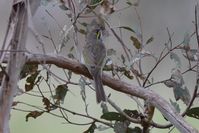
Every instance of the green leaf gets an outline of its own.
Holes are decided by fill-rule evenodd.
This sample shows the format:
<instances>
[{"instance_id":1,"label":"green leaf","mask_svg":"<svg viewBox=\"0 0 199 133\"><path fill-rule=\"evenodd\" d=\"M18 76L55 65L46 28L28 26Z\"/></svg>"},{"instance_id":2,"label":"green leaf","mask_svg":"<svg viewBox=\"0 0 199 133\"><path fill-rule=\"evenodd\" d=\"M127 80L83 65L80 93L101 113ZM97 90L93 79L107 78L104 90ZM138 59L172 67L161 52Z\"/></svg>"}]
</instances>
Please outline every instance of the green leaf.
<instances>
[{"instance_id":1,"label":"green leaf","mask_svg":"<svg viewBox=\"0 0 199 133\"><path fill-rule=\"evenodd\" d=\"M181 71L178 69L174 69L172 72L172 74L170 80L175 83L173 83L174 87L173 85L174 88L178 86L179 87L183 86L184 85L184 81Z\"/></svg>"},{"instance_id":2,"label":"green leaf","mask_svg":"<svg viewBox=\"0 0 199 133\"><path fill-rule=\"evenodd\" d=\"M68 56L69 58L74 59L75 58L73 54L71 53L69 53Z\"/></svg>"},{"instance_id":3,"label":"green leaf","mask_svg":"<svg viewBox=\"0 0 199 133\"><path fill-rule=\"evenodd\" d=\"M123 121L125 122L117 121L116 121L114 125L114 132L117 133L126 133L128 127L130 123L129 121Z\"/></svg>"},{"instance_id":4,"label":"green leaf","mask_svg":"<svg viewBox=\"0 0 199 133\"><path fill-rule=\"evenodd\" d=\"M131 60L129 64L129 67L132 67L134 64L135 63L145 57L148 56L147 54L143 53L139 53L135 55L134 56Z\"/></svg>"},{"instance_id":5,"label":"green leaf","mask_svg":"<svg viewBox=\"0 0 199 133\"><path fill-rule=\"evenodd\" d=\"M68 70L68 79L70 80L72 77L72 71Z\"/></svg>"},{"instance_id":6,"label":"green leaf","mask_svg":"<svg viewBox=\"0 0 199 133\"><path fill-rule=\"evenodd\" d=\"M39 3L43 6L47 6L52 0L41 0L41 3Z\"/></svg>"},{"instance_id":7,"label":"green leaf","mask_svg":"<svg viewBox=\"0 0 199 133\"><path fill-rule=\"evenodd\" d=\"M130 6L133 4L129 1L127 1L126 4L128 4Z\"/></svg>"},{"instance_id":8,"label":"green leaf","mask_svg":"<svg viewBox=\"0 0 199 133\"><path fill-rule=\"evenodd\" d=\"M107 56L117 55L116 54L116 50L112 49L108 49L107 52Z\"/></svg>"},{"instance_id":9,"label":"green leaf","mask_svg":"<svg viewBox=\"0 0 199 133\"><path fill-rule=\"evenodd\" d=\"M186 48L188 46L189 48L190 39L191 35L190 37L189 33L186 32L184 36L184 38L183 43Z\"/></svg>"},{"instance_id":10,"label":"green leaf","mask_svg":"<svg viewBox=\"0 0 199 133\"><path fill-rule=\"evenodd\" d=\"M101 3L103 1L101 0L91 0L90 6L95 6Z\"/></svg>"},{"instance_id":11,"label":"green leaf","mask_svg":"<svg viewBox=\"0 0 199 133\"><path fill-rule=\"evenodd\" d=\"M65 84L61 84L63 85L58 85L55 90L55 95L53 97L56 101L57 99L56 103L60 103L60 101L63 105L64 100L68 90L68 86Z\"/></svg>"},{"instance_id":12,"label":"green leaf","mask_svg":"<svg viewBox=\"0 0 199 133\"><path fill-rule=\"evenodd\" d=\"M136 119L140 116L139 112L136 110L132 110L124 109L124 111L127 115Z\"/></svg>"},{"instance_id":13,"label":"green leaf","mask_svg":"<svg viewBox=\"0 0 199 133\"><path fill-rule=\"evenodd\" d=\"M84 133L94 133L94 130L98 127L94 124L96 123L94 121L89 128L87 128L89 129L83 132Z\"/></svg>"},{"instance_id":14,"label":"green leaf","mask_svg":"<svg viewBox=\"0 0 199 133\"><path fill-rule=\"evenodd\" d=\"M177 102L180 98L186 105L188 105L191 99L190 93L189 92L186 86L181 86L183 87L177 86L172 90L174 91L174 95Z\"/></svg>"},{"instance_id":15,"label":"green leaf","mask_svg":"<svg viewBox=\"0 0 199 133\"><path fill-rule=\"evenodd\" d=\"M127 30L134 33L136 32L131 28L127 26L122 26L118 27L118 28Z\"/></svg>"},{"instance_id":16,"label":"green leaf","mask_svg":"<svg viewBox=\"0 0 199 133\"><path fill-rule=\"evenodd\" d=\"M198 59L197 58L197 54L196 56L197 52L197 49L190 49L185 52L183 54L184 57L191 61L197 61Z\"/></svg>"},{"instance_id":17,"label":"green leaf","mask_svg":"<svg viewBox=\"0 0 199 133\"><path fill-rule=\"evenodd\" d=\"M72 46L69 51L72 52L74 50L74 46Z\"/></svg>"},{"instance_id":18,"label":"green leaf","mask_svg":"<svg viewBox=\"0 0 199 133\"><path fill-rule=\"evenodd\" d=\"M178 103L174 102L170 99L170 101L171 105L175 108L178 113L180 113L180 108Z\"/></svg>"},{"instance_id":19,"label":"green leaf","mask_svg":"<svg viewBox=\"0 0 199 133\"><path fill-rule=\"evenodd\" d=\"M59 8L65 11L69 10L70 9L63 4L62 4L58 6L60 7Z\"/></svg>"},{"instance_id":20,"label":"green leaf","mask_svg":"<svg viewBox=\"0 0 199 133\"><path fill-rule=\"evenodd\" d=\"M170 88L176 86L177 85L176 82L173 81L169 79L170 80L166 80L163 82L166 86Z\"/></svg>"},{"instance_id":21,"label":"green leaf","mask_svg":"<svg viewBox=\"0 0 199 133\"><path fill-rule=\"evenodd\" d=\"M41 111L33 111L31 112L26 115L26 121L28 121L28 118L31 117L35 119L39 116L40 116L45 112Z\"/></svg>"},{"instance_id":22,"label":"green leaf","mask_svg":"<svg viewBox=\"0 0 199 133\"><path fill-rule=\"evenodd\" d=\"M185 84L181 71L178 69L174 69L171 76L170 80L171 82L169 83L168 81L167 84L164 84L170 87L173 87L173 90L176 101L178 101L180 99L187 105L189 104L191 97L189 91L185 85Z\"/></svg>"},{"instance_id":23,"label":"green leaf","mask_svg":"<svg viewBox=\"0 0 199 133\"><path fill-rule=\"evenodd\" d=\"M86 35L86 31L83 29L79 29L79 31L78 29L79 33Z\"/></svg>"},{"instance_id":24,"label":"green leaf","mask_svg":"<svg viewBox=\"0 0 199 133\"><path fill-rule=\"evenodd\" d=\"M177 68L181 68L182 65L181 64L180 57L179 59L178 55L172 52L170 52L170 57L174 62L175 63Z\"/></svg>"},{"instance_id":25,"label":"green leaf","mask_svg":"<svg viewBox=\"0 0 199 133\"><path fill-rule=\"evenodd\" d=\"M87 23L83 22L81 23L80 21L80 23L82 26L87 27L89 25Z\"/></svg>"},{"instance_id":26,"label":"green leaf","mask_svg":"<svg viewBox=\"0 0 199 133\"><path fill-rule=\"evenodd\" d=\"M104 113L101 117L103 119L110 121L125 121L126 119L124 116L119 113L115 112L106 112L108 113Z\"/></svg>"},{"instance_id":27,"label":"green leaf","mask_svg":"<svg viewBox=\"0 0 199 133\"><path fill-rule=\"evenodd\" d=\"M199 107L197 107L189 109L186 113L187 116L192 117L198 119L199 119Z\"/></svg>"},{"instance_id":28,"label":"green leaf","mask_svg":"<svg viewBox=\"0 0 199 133\"><path fill-rule=\"evenodd\" d=\"M140 49L141 47L141 43L140 42L136 37L132 36L129 38L133 41L133 45L134 45L136 49Z\"/></svg>"},{"instance_id":29,"label":"green leaf","mask_svg":"<svg viewBox=\"0 0 199 133\"><path fill-rule=\"evenodd\" d=\"M150 37L146 42L146 44L147 44L151 43L154 39L154 37Z\"/></svg>"},{"instance_id":30,"label":"green leaf","mask_svg":"<svg viewBox=\"0 0 199 133\"><path fill-rule=\"evenodd\" d=\"M86 101L86 96L85 89L86 83L83 77L82 76L79 80L79 84L81 89L80 93L84 102Z\"/></svg>"},{"instance_id":31,"label":"green leaf","mask_svg":"<svg viewBox=\"0 0 199 133\"><path fill-rule=\"evenodd\" d=\"M140 127L134 127L136 128L131 129L133 128L127 128L127 129L126 133L142 133L142 131Z\"/></svg>"},{"instance_id":32,"label":"green leaf","mask_svg":"<svg viewBox=\"0 0 199 133\"><path fill-rule=\"evenodd\" d=\"M109 112L107 104L102 102L101 104L102 112L103 114Z\"/></svg>"}]
</instances>

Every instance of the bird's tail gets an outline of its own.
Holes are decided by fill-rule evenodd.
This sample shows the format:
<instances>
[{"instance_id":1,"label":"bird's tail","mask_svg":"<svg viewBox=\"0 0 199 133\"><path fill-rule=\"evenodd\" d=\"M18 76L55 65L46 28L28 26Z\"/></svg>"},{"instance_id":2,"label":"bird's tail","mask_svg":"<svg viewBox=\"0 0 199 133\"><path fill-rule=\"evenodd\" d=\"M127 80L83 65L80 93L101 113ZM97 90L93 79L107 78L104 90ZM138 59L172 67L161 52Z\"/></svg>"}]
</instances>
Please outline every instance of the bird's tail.
<instances>
[{"instance_id":1,"label":"bird's tail","mask_svg":"<svg viewBox=\"0 0 199 133\"><path fill-rule=\"evenodd\" d=\"M95 88L96 92L96 97L97 103L100 103L102 101L106 101L106 96L104 90L102 81L101 74L99 71L98 73L97 73L93 75Z\"/></svg>"}]
</instances>

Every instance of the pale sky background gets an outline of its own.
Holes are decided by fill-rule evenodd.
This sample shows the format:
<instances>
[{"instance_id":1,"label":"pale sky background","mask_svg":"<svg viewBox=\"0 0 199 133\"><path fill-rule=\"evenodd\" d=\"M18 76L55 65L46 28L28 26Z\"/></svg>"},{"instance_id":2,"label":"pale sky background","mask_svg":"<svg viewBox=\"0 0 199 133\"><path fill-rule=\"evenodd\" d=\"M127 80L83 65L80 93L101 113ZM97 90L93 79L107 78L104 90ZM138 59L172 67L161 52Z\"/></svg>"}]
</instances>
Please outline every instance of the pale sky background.
<instances>
[{"instance_id":1,"label":"pale sky background","mask_svg":"<svg viewBox=\"0 0 199 133\"><path fill-rule=\"evenodd\" d=\"M141 0L138 8L138 12L140 15L142 21L143 35L145 41L152 36L154 37L154 41L150 45L147 50L148 50L155 54L159 54L164 43L168 41L168 35L166 30L167 26L171 33L174 32L173 43L177 44L183 41L184 34L187 32L192 33L194 29L194 26L192 22L194 19L194 7L198 0ZM55 117L48 114L45 114L36 119L30 118L28 122L25 122L25 118L26 114L22 112L12 111L10 125L11 123L11 133L18 133L22 132L35 133L53 133L55 132L80 133L84 131L89 127L81 126L77 126L66 124L64 120ZM48 35L48 28L51 31L56 44L58 44L60 40L59 41L60 30L54 20L48 16L45 10L47 9L56 19L61 26L69 23L69 22L65 14L58 8L56 4L49 4L46 6L41 6L36 13L33 20L36 28L39 33L43 35ZM128 9L111 15L109 19L112 27L128 25L138 32L140 31L139 24L135 11L132 7ZM64 106L75 111L84 111L84 105L80 98L80 91L79 87L71 86L70 85L72 94L69 93L65 99ZM6 28L11 4L6 0L0 0L0 45L2 45L4 33ZM137 108L133 102L133 101L126 97L126 95L115 92L110 89L106 88L107 94L112 93L111 97L122 109L127 108L132 109L132 110ZM173 62L166 60L160 64L157 70L153 75L156 82L170 77L170 73L173 66ZM93 91L88 91L89 111L91 115L99 117L101 112L100 106L95 104L95 99ZM151 88L165 98L170 98L174 100L172 90L168 90L165 86L158 85ZM28 40L28 49L34 52L40 52L41 47L34 38L31 33L29 33ZM36 105L41 105L42 107L41 99L25 95L16 98L16 100L21 100ZM110 36L106 44L108 48L113 48L118 50L118 53L122 53L120 45L114 37ZM195 76L192 74L186 74L184 79L192 94L193 86L195 83ZM152 67L154 62L146 58L146 62L142 68L146 71ZM52 46L46 39L46 49L48 53L52 53L54 51ZM156 122L165 123L164 119L158 114L154 119ZM78 117L69 115L71 120L83 122L84 120ZM129 34L123 36L123 40L128 44L132 45L128 38L129 38ZM192 125L198 128L197 125L198 121L194 119L188 119ZM167 133L169 130L152 130L152 133ZM96 130L96 133L113 133L112 129L101 132ZM52 70L62 76L62 71L56 69ZM116 5L116 10L121 8L123 1L120 1L121 5ZM65 49L69 48L73 45L70 41ZM74 79L78 81L79 77L75 75ZM195 41L191 40L192 45L195 45ZM172 133L179 133L175 129ZM62 55L67 54L63 50ZM187 64L185 62L185 69ZM184 106L182 103L182 109Z\"/></svg>"}]
</instances>

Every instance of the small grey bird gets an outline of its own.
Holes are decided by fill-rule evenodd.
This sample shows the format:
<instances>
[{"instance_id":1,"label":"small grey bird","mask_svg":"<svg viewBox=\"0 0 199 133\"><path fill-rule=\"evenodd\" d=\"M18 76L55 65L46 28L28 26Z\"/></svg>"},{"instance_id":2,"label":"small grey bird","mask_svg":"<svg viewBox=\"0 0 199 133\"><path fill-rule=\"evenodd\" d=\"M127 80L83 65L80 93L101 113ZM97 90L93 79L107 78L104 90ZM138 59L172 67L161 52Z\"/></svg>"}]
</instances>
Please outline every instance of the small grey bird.
<instances>
[{"instance_id":1,"label":"small grey bird","mask_svg":"<svg viewBox=\"0 0 199 133\"><path fill-rule=\"evenodd\" d=\"M104 61L106 56L106 49L102 39L102 34L104 29L105 31L104 25L98 22L94 19L91 23L87 25L86 43L83 50L83 54L84 62L87 68L92 76L94 81L94 85L96 92L96 97L97 103L100 103L102 101L106 101L106 97L103 86L102 79L102 69L104 65Z\"/></svg>"}]
</instances>

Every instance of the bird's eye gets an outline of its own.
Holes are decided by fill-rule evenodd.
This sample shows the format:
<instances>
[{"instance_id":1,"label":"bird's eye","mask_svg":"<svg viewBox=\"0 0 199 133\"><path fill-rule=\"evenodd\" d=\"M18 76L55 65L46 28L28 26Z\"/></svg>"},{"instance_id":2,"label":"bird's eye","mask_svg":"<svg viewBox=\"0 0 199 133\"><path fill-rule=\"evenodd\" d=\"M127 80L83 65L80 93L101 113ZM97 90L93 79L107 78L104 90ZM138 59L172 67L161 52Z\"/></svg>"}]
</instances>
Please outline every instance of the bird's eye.
<instances>
[{"instance_id":1,"label":"bird's eye","mask_svg":"<svg viewBox=\"0 0 199 133\"><path fill-rule=\"evenodd\" d=\"M100 29L96 29L96 38L99 39L100 39L101 35L101 33Z\"/></svg>"}]
</instances>

